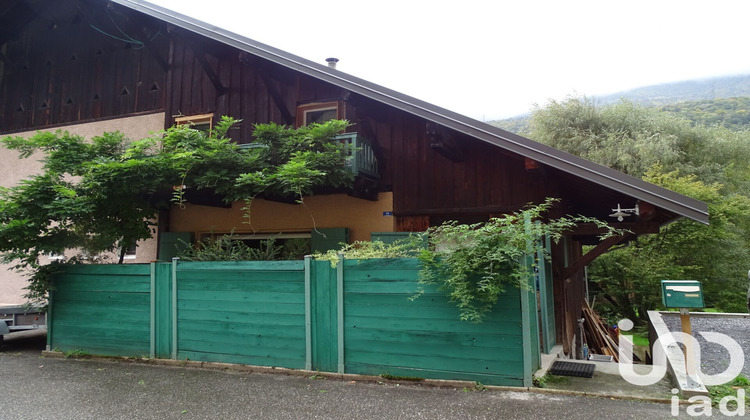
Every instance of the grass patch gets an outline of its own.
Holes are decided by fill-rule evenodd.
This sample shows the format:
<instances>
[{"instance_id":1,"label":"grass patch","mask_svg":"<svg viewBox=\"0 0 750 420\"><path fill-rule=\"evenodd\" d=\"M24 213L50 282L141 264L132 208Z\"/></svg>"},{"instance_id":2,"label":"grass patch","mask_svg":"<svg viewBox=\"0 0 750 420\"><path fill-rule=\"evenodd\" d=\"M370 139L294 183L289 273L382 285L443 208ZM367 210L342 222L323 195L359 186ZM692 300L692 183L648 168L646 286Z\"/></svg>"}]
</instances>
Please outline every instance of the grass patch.
<instances>
[{"instance_id":1,"label":"grass patch","mask_svg":"<svg viewBox=\"0 0 750 420\"><path fill-rule=\"evenodd\" d=\"M720 401L727 396L737 397L738 389L744 389L746 395L750 394L750 381L747 377L740 375L732 381L726 384L707 387L712 401L712 406L718 406ZM734 401L730 401L727 405L729 409L736 409L737 405ZM750 408L750 400L746 398L745 401L746 408Z\"/></svg>"},{"instance_id":2,"label":"grass patch","mask_svg":"<svg viewBox=\"0 0 750 420\"><path fill-rule=\"evenodd\" d=\"M546 388L550 385L561 384L565 384L569 382L569 378L564 376L560 376L551 374L547 374L542 377L533 377L533 383L534 387L541 388Z\"/></svg>"},{"instance_id":3,"label":"grass patch","mask_svg":"<svg viewBox=\"0 0 750 420\"><path fill-rule=\"evenodd\" d=\"M75 349L63 353L64 357L67 358L85 358L90 356L90 354L84 350L79 349Z\"/></svg>"},{"instance_id":4,"label":"grass patch","mask_svg":"<svg viewBox=\"0 0 750 420\"><path fill-rule=\"evenodd\" d=\"M488 389L480 382L475 382L475 383L474 387L465 387L463 388L463 392L481 391L485 391Z\"/></svg>"}]
</instances>

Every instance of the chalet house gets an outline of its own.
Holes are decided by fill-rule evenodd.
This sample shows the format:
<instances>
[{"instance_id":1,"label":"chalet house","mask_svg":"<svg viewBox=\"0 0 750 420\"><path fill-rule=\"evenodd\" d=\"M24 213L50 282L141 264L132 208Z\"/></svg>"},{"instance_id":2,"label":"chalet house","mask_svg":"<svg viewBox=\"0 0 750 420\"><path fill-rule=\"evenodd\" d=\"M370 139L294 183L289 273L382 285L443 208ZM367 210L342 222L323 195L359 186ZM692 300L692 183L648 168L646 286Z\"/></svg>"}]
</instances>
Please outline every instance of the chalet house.
<instances>
[{"instance_id":1,"label":"chalet house","mask_svg":"<svg viewBox=\"0 0 750 420\"><path fill-rule=\"evenodd\" d=\"M557 343L570 352L585 290L583 267L611 247L638 235L658 233L660 227L682 217L705 223L709 222L706 204L337 70L334 66L310 61L140 0L5 0L0 8L0 134L22 134L58 128L89 135L118 130L135 139L180 123L211 124L224 114L243 120L231 137L239 144L252 143L252 124L271 122L293 126L332 117L344 118L353 123L344 137L362 146L354 169L358 178L351 192L309 197L307 202L318 229L328 229L327 244L314 237L311 217L297 205L263 200L253 203L253 229L242 223L242 202L228 207L207 196L194 195L185 209L175 207L159 216L159 230L154 241L138 245L133 262L170 258L169 244L182 237L197 240L210 234L234 232L251 240L279 234L282 239L309 241L310 249L324 249L338 243L424 230L445 221L476 222L554 197L561 199L551 215L580 214L606 220L634 234L598 242L595 228L584 224L551 247L552 262L549 329L554 331L544 347ZM1 151L0 182L8 186L33 171L28 162L19 163L13 152ZM609 216L618 205L640 211L619 221ZM4 294L18 291L0 289L0 302ZM597 245L585 254L584 245Z\"/></svg>"}]
</instances>

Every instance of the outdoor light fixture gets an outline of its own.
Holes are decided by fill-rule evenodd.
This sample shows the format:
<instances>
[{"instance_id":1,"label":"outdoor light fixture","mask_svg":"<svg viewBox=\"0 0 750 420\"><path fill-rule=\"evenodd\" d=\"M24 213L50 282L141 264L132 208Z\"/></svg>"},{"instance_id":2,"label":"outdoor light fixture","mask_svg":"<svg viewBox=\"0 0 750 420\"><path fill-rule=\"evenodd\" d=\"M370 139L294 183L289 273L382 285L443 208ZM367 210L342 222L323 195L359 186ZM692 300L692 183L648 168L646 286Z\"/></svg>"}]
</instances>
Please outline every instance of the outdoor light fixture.
<instances>
[{"instance_id":1,"label":"outdoor light fixture","mask_svg":"<svg viewBox=\"0 0 750 420\"><path fill-rule=\"evenodd\" d=\"M619 222L622 222L624 219L624 217L627 217L633 214L637 216L639 215L639 208L637 202L634 208L629 209L625 209L621 208L620 204L618 202L617 208L611 210L615 213L610 214L610 217L616 217Z\"/></svg>"}]
</instances>

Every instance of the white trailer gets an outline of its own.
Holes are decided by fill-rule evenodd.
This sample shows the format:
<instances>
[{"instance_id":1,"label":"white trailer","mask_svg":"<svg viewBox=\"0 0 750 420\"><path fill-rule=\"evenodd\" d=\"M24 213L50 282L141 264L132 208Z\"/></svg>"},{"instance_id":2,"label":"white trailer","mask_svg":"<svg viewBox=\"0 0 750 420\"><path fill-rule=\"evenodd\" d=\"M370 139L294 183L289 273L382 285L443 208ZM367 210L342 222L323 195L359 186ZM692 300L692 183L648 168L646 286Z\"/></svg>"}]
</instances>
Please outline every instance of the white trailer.
<instances>
[{"instance_id":1,"label":"white trailer","mask_svg":"<svg viewBox=\"0 0 750 420\"><path fill-rule=\"evenodd\" d=\"M42 329L47 329L46 320L46 313L38 307L32 307L21 305L4 306L0 305L0 347L2 344L4 335L15 332Z\"/></svg>"}]
</instances>

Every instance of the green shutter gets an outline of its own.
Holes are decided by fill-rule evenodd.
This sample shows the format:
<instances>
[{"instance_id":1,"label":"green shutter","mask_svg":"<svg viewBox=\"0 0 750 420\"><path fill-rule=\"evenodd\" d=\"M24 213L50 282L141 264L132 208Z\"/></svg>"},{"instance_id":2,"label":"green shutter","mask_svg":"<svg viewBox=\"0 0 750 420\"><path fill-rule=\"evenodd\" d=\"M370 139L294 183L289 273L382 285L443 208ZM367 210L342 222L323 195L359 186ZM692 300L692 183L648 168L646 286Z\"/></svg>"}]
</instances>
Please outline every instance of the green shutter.
<instances>
[{"instance_id":1,"label":"green shutter","mask_svg":"<svg viewBox=\"0 0 750 420\"><path fill-rule=\"evenodd\" d=\"M320 228L312 231L311 234L311 250L313 253L318 252L324 253L330 250L339 250L343 245L348 243L349 233L348 228Z\"/></svg>"},{"instance_id":2,"label":"green shutter","mask_svg":"<svg viewBox=\"0 0 750 420\"><path fill-rule=\"evenodd\" d=\"M181 252L192 244L193 240L193 236L191 232L161 232L159 235L158 260L163 261L171 261L173 257L176 257Z\"/></svg>"}]
</instances>

